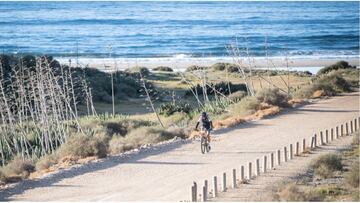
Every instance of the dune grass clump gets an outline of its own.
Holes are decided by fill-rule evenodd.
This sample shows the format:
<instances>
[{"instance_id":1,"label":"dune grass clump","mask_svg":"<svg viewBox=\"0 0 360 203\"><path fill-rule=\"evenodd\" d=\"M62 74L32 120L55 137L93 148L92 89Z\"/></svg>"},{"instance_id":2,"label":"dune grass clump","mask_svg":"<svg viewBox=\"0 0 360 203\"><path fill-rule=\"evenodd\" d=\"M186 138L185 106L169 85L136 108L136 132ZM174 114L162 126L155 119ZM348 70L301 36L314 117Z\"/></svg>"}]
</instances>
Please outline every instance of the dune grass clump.
<instances>
[{"instance_id":1,"label":"dune grass clump","mask_svg":"<svg viewBox=\"0 0 360 203\"><path fill-rule=\"evenodd\" d=\"M186 68L186 72L188 72L202 70L208 69L208 67L204 66L192 65Z\"/></svg>"},{"instance_id":2,"label":"dune grass clump","mask_svg":"<svg viewBox=\"0 0 360 203\"><path fill-rule=\"evenodd\" d=\"M343 167L342 163L342 159L339 155L333 154L326 154L321 156L311 164L311 168L314 169L315 175L319 176L321 178L329 178L333 177L335 172L337 171L341 171Z\"/></svg>"},{"instance_id":3,"label":"dune grass clump","mask_svg":"<svg viewBox=\"0 0 360 203\"><path fill-rule=\"evenodd\" d=\"M287 107L289 106L288 101L290 99L289 96L282 92L277 88L274 88L270 89L264 89L259 92L258 91L257 98L260 102L263 102L271 105L283 107Z\"/></svg>"},{"instance_id":4,"label":"dune grass clump","mask_svg":"<svg viewBox=\"0 0 360 203\"><path fill-rule=\"evenodd\" d=\"M39 171L47 169L54 165L58 163L59 159L59 157L57 153L52 153L54 154L49 154L42 157L36 162L35 167L37 171Z\"/></svg>"},{"instance_id":5,"label":"dune grass clump","mask_svg":"<svg viewBox=\"0 0 360 203\"><path fill-rule=\"evenodd\" d=\"M181 129L174 129L166 130L161 128L151 127L142 127L132 131L124 137L119 136L115 136L110 140L109 147L110 153L115 154L124 152L129 150L134 149L146 144L154 144L163 141L171 139L175 137L186 138L186 133Z\"/></svg>"},{"instance_id":6,"label":"dune grass clump","mask_svg":"<svg viewBox=\"0 0 360 203\"><path fill-rule=\"evenodd\" d=\"M247 94L245 91L235 91L237 92L232 92L229 96L228 94L228 98L234 102L238 102L243 98L248 95Z\"/></svg>"},{"instance_id":7,"label":"dune grass clump","mask_svg":"<svg viewBox=\"0 0 360 203\"><path fill-rule=\"evenodd\" d=\"M23 159L22 157L18 156L17 156L12 160L5 166L0 168L0 177L1 181L5 182L11 182L12 179L23 179L27 178L30 174L32 172L36 169L35 168L32 160Z\"/></svg>"},{"instance_id":8,"label":"dune grass clump","mask_svg":"<svg viewBox=\"0 0 360 203\"><path fill-rule=\"evenodd\" d=\"M291 184L287 183L282 183L284 184L279 185L278 190L273 193L272 198L273 201L288 201L292 202L299 201L307 201L306 193L302 191L299 188L296 184L292 183Z\"/></svg>"},{"instance_id":9,"label":"dune grass clump","mask_svg":"<svg viewBox=\"0 0 360 203\"><path fill-rule=\"evenodd\" d=\"M182 112L188 114L189 114L192 109L190 105L187 103L181 102L176 104L174 103L167 103L160 105L159 112L160 115L169 116L170 116L177 112Z\"/></svg>"},{"instance_id":10,"label":"dune grass clump","mask_svg":"<svg viewBox=\"0 0 360 203\"><path fill-rule=\"evenodd\" d=\"M145 67L139 66L134 66L136 67L129 68L125 70L125 72L132 73L140 73L144 76L148 76L150 73L149 69Z\"/></svg>"},{"instance_id":11,"label":"dune grass clump","mask_svg":"<svg viewBox=\"0 0 360 203\"><path fill-rule=\"evenodd\" d=\"M237 65L229 63L216 63L214 64L210 67L210 68L215 71L227 71L231 73L235 72L239 72L239 69Z\"/></svg>"},{"instance_id":12,"label":"dune grass clump","mask_svg":"<svg viewBox=\"0 0 360 203\"><path fill-rule=\"evenodd\" d=\"M118 134L124 136L130 131L140 127L147 126L152 126L156 124L150 121L143 120L137 119L139 120L131 119L110 119L110 120L102 122L102 124L105 128L106 126L107 133L110 137L111 136L114 134Z\"/></svg>"},{"instance_id":13,"label":"dune grass clump","mask_svg":"<svg viewBox=\"0 0 360 203\"><path fill-rule=\"evenodd\" d=\"M326 74L333 71L341 69L355 69L356 67L357 66L352 66L346 61L340 61L336 62L336 63L329 66L327 66L319 70L317 74L318 75Z\"/></svg>"},{"instance_id":14,"label":"dune grass clump","mask_svg":"<svg viewBox=\"0 0 360 203\"><path fill-rule=\"evenodd\" d=\"M255 113L260 107L260 102L254 97L246 96L237 103L234 104L230 106L229 111L236 115L243 116L249 115Z\"/></svg>"},{"instance_id":15,"label":"dune grass clump","mask_svg":"<svg viewBox=\"0 0 360 203\"><path fill-rule=\"evenodd\" d=\"M360 180L359 177L359 160L356 160L352 165L350 170L345 177L346 183L352 187L357 188L359 187Z\"/></svg>"},{"instance_id":16,"label":"dune grass clump","mask_svg":"<svg viewBox=\"0 0 360 203\"><path fill-rule=\"evenodd\" d=\"M84 158L92 156L95 156L99 158L103 158L107 156L107 151L106 144L100 141L102 140L99 139L94 137L81 135L74 135L69 138L68 138L67 142L62 145L59 150L59 153L61 157L71 156L74 157Z\"/></svg>"},{"instance_id":17,"label":"dune grass clump","mask_svg":"<svg viewBox=\"0 0 360 203\"><path fill-rule=\"evenodd\" d=\"M296 92L294 96L300 98L315 98L323 96L334 96L339 93L347 92L351 92L350 84L343 78L335 74L331 74L329 75L323 76L317 79L311 84L304 87L297 92Z\"/></svg>"},{"instance_id":18,"label":"dune grass clump","mask_svg":"<svg viewBox=\"0 0 360 203\"><path fill-rule=\"evenodd\" d=\"M169 67L165 66L159 66L155 68L154 67L153 71L157 71L168 72L173 72L173 69Z\"/></svg>"}]
</instances>

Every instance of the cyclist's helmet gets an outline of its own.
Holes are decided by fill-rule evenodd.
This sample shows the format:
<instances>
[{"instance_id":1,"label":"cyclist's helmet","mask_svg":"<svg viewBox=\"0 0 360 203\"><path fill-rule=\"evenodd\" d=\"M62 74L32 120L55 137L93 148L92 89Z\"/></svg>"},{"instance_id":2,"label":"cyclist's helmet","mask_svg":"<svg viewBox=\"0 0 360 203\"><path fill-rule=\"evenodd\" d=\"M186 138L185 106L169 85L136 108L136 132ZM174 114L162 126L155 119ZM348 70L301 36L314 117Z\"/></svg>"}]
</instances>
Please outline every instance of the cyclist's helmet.
<instances>
[{"instance_id":1,"label":"cyclist's helmet","mask_svg":"<svg viewBox=\"0 0 360 203\"><path fill-rule=\"evenodd\" d=\"M206 117L207 116L206 112L202 112L201 115L202 117Z\"/></svg>"}]
</instances>

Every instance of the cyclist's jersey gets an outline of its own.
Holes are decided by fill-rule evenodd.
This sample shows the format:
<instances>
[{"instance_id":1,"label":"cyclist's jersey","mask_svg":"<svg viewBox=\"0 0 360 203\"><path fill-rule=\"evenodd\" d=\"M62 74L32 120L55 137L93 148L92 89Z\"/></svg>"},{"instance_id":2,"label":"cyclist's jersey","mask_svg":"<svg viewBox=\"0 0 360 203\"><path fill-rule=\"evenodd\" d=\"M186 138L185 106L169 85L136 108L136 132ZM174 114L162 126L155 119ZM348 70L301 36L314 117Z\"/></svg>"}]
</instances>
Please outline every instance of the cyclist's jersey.
<instances>
[{"instance_id":1,"label":"cyclist's jersey","mask_svg":"<svg viewBox=\"0 0 360 203\"><path fill-rule=\"evenodd\" d=\"M198 121L201 125L201 126L207 130L209 130L211 127L211 121L209 117L208 116L202 117L204 116L200 116L198 120Z\"/></svg>"}]
</instances>

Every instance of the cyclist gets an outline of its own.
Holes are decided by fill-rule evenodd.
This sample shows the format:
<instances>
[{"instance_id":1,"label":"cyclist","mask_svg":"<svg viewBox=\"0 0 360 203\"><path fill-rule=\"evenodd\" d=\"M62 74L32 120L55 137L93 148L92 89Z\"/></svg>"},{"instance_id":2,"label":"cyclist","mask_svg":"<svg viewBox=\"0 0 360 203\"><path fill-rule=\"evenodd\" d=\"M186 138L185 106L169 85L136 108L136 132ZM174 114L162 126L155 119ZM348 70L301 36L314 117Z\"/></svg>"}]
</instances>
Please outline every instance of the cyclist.
<instances>
[{"instance_id":1,"label":"cyclist","mask_svg":"<svg viewBox=\"0 0 360 203\"><path fill-rule=\"evenodd\" d=\"M210 131L211 131L213 127L212 122L207 113L206 112L202 112L200 116L196 125L195 130L197 130L198 126L201 125L201 131L205 132L207 137L208 143L210 143ZM210 149L210 144L209 147Z\"/></svg>"}]
</instances>

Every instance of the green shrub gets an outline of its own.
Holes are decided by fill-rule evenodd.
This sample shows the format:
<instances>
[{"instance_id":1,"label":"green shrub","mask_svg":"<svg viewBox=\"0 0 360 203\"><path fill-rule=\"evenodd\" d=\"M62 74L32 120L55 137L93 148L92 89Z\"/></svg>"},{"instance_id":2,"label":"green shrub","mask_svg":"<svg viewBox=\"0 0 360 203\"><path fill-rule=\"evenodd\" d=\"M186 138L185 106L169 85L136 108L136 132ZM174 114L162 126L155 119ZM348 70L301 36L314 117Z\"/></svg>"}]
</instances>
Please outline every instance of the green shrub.
<instances>
[{"instance_id":1,"label":"green shrub","mask_svg":"<svg viewBox=\"0 0 360 203\"><path fill-rule=\"evenodd\" d=\"M243 98L248 95L247 94L245 91L235 91L237 92L233 92L229 95L228 96L229 100L230 99L234 102L238 102Z\"/></svg>"},{"instance_id":2,"label":"green shrub","mask_svg":"<svg viewBox=\"0 0 360 203\"><path fill-rule=\"evenodd\" d=\"M94 68L85 68L83 69L85 77L89 84L89 86L92 90L93 102L100 102L111 103L112 99L111 94L112 96L111 73L106 73ZM139 97L139 90L141 89L141 85L139 81L138 75L121 71L117 71L113 73L114 91L114 95L116 100L124 100L128 98L135 98ZM79 71L81 70L73 69L79 72L78 74L83 74Z\"/></svg>"},{"instance_id":3,"label":"green shrub","mask_svg":"<svg viewBox=\"0 0 360 203\"><path fill-rule=\"evenodd\" d=\"M187 67L186 72L196 71L199 70L204 70L209 68L204 66L190 65L192 66Z\"/></svg>"},{"instance_id":4,"label":"green shrub","mask_svg":"<svg viewBox=\"0 0 360 203\"><path fill-rule=\"evenodd\" d=\"M331 74L332 75L329 75L323 76L314 80L312 84L303 87L293 95L296 97L303 98L312 98L315 91L323 91L325 96L333 96L337 94L338 93L346 92L350 92L351 91L349 83L341 77L340 76Z\"/></svg>"},{"instance_id":5,"label":"green shrub","mask_svg":"<svg viewBox=\"0 0 360 203\"><path fill-rule=\"evenodd\" d=\"M171 103L161 104L160 108L159 109L159 114L161 115L168 116L172 115L177 112L182 112L188 114L192 110L190 105L188 103L184 103L182 102L177 104Z\"/></svg>"},{"instance_id":6,"label":"green shrub","mask_svg":"<svg viewBox=\"0 0 360 203\"><path fill-rule=\"evenodd\" d=\"M106 143L101 142L100 140L94 137L89 136L77 135L72 135L72 136L68 138L67 142L62 145L59 150L60 157L71 156L83 158L91 156L96 156L100 158L106 157L107 154Z\"/></svg>"},{"instance_id":7,"label":"green shrub","mask_svg":"<svg viewBox=\"0 0 360 203\"><path fill-rule=\"evenodd\" d=\"M235 72L239 72L238 66L234 64L228 63L216 63L211 66L211 67L212 70L217 71L226 71L226 70L231 73Z\"/></svg>"},{"instance_id":8,"label":"green shrub","mask_svg":"<svg viewBox=\"0 0 360 203\"><path fill-rule=\"evenodd\" d=\"M103 122L102 125L106 127L108 136L112 136L114 134L118 134L122 136L126 135L128 132L134 129L141 127L148 126L152 126L156 124L150 121L141 120L139 119L137 120L125 118L126 119L122 118L118 119L119 118L115 118Z\"/></svg>"},{"instance_id":9,"label":"green shrub","mask_svg":"<svg viewBox=\"0 0 360 203\"><path fill-rule=\"evenodd\" d=\"M206 91L207 95L213 95L216 93L220 93L226 95L227 95L231 92L242 91L247 92L247 89L245 84L234 84L230 82L229 83L225 82L220 82L218 83L214 83L216 84L211 83L206 86ZM199 95L203 95L203 87L198 84L195 86L191 87L191 90L188 90L185 92L185 96L193 96L193 92L197 93ZM230 91L229 89L230 86Z\"/></svg>"},{"instance_id":10,"label":"green shrub","mask_svg":"<svg viewBox=\"0 0 360 203\"><path fill-rule=\"evenodd\" d=\"M158 71L169 72L173 72L173 69L169 67L165 66L159 66L155 68L154 67L153 71Z\"/></svg>"},{"instance_id":11,"label":"green shrub","mask_svg":"<svg viewBox=\"0 0 360 203\"><path fill-rule=\"evenodd\" d=\"M149 69L145 67L137 66L130 68L125 70L125 72L134 73L140 73L144 76L148 76L150 73Z\"/></svg>"},{"instance_id":12,"label":"green shrub","mask_svg":"<svg viewBox=\"0 0 360 203\"><path fill-rule=\"evenodd\" d=\"M351 186L358 189L360 181L359 176L359 160L356 160L352 165L350 171L346 174L345 178L347 183Z\"/></svg>"},{"instance_id":13,"label":"green shrub","mask_svg":"<svg viewBox=\"0 0 360 203\"><path fill-rule=\"evenodd\" d=\"M339 171L342 170L343 166L341 162L341 157L335 154L326 154L321 156L312 163L311 166L315 171L315 175L319 176L321 178L328 178L332 177L335 171Z\"/></svg>"},{"instance_id":14,"label":"green shrub","mask_svg":"<svg viewBox=\"0 0 360 203\"><path fill-rule=\"evenodd\" d=\"M317 83L320 84L324 84L324 85L328 84L338 93L345 92L349 92L351 91L349 83L343 78L337 75L329 75L320 78Z\"/></svg>"},{"instance_id":15,"label":"green shrub","mask_svg":"<svg viewBox=\"0 0 360 203\"><path fill-rule=\"evenodd\" d=\"M328 73L335 70L344 69L355 69L356 67L357 66L353 66L349 65L349 63L345 61L339 61L334 64L323 68L318 71L317 75L327 74Z\"/></svg>"},{"instance_id":16,"label":"green shrub","mask_svg":"<svg viewBox=\"0 0 360 203\"><path fill-rule=\"evenodd\" d=\"M268 104L283 107L288 107L288 103L289 97L278 89L279 88L273 88L271 89L263 89L257 94L257 98L260 102L264 102Z\"/></svg>"},{"instance_id":17,"label":"green shrub","mask_svg":"<svg viewBox=\"0 0 360 203\"><path fill-rule=\"evenodd\" d=\"M7 179L14 176L23 178L27 178L30 174L32 172L34 172L35 168L32 161L30 160L25 160L21 157L20 156L16 156L13 160L9 162L6 166L1 168L0 170L3 175L3 179Z\"/></svg>"}]
</instances>

